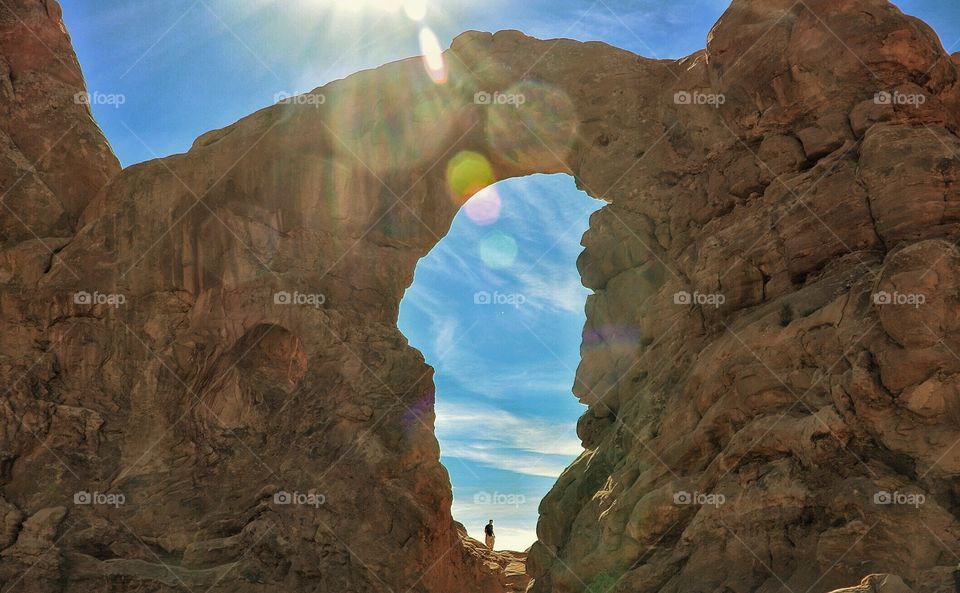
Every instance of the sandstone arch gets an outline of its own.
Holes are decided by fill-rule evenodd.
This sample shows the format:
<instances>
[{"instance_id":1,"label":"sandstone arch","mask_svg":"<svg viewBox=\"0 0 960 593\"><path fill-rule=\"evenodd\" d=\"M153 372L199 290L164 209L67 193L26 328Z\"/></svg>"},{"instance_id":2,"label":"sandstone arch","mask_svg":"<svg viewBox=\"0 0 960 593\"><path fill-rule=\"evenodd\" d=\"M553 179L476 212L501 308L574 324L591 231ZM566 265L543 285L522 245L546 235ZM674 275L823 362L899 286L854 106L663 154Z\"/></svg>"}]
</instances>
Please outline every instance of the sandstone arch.
<instances>
[{"instance_id":1,"label":"sandstone arch","mask_svg":"<svg viewBox=\"0 0 960 593\"><path fill-rule=\"evenodd\" d=\"M83 165L58 160L37 170L85 175L67 190L50 181L14 188L35 222L59 199L57 221L35 238L6 233L3 256L3 375L11 386L2 406L2 511L8 526L0 543L0 574L11 580L42 559L23 581L28 590L211 587L215 590L496 591L500 587L459 541L449 516L450 494L431 428L433 392L430 370L396 330L397 308L418 259L445 233L458 205L449 198L445 162L463 150L482 154L492 164L493 180L537 172L570 172L587 192L610 203L593 217L578 268L590 289L587 330L596 347L586 350L574 391L591 406L578 428L588 451L564 474L542 507L538 542L528 559L535 591L571 591L620 579L622 591L825 590L876 571L896 572L919 591L937 591L956 559L958 476L956 282L958 60L946 55L930 29L881 0L791 2L736 0L714 29L705 50L679 61L650 61L602 44L535 40L516 32L464 34L446 55L448 82L438 88L411 59L318 88L327 102L274 106L198 139L191 151L112 173L115 164L97 130L87 129ZM202 405L184 384L210 370L198 353L236 343L257 327L281 327L298 336L308 364L290 394L294 404L269 427L212 434L187 421L167 421L168 406ZM19 20L5 18L3 67L65 99L83 86L40 62L12 59L29 42ZM53 1L18 0L14 9L72 59ZM542 94L544 105L509 113L474 103L474 92L515 89ZM74 491L121 490L131 503L113 510L70 504ZM270 497L280 489L323 492L327 503L315 510L273 505ZM4 132L14 138L27 86L4 86ZM870 300L877 290L928 295L928 307L886 309ZM123 293L128 304L116 309L73 302L77 290ZM678 290L724 294L723 308L674 306ZM875 505L880 490L926 494L919 508ZM718 508L673 503L677 492L723 493L728 503ZM325 295L320 309L276 303L277 291ZM26 173L27 151L7 142L8 171ZM877 92L926 97L922 106L874 100ZM676 101L676 92L725 97L722 103ZM98 379L77 370L91 356L103 362ZM59 127L37 136L51 145ZM69 214L86 204L74 227ZM2 228L20 228L6 213Z\"/></svg>"}]
</instances>

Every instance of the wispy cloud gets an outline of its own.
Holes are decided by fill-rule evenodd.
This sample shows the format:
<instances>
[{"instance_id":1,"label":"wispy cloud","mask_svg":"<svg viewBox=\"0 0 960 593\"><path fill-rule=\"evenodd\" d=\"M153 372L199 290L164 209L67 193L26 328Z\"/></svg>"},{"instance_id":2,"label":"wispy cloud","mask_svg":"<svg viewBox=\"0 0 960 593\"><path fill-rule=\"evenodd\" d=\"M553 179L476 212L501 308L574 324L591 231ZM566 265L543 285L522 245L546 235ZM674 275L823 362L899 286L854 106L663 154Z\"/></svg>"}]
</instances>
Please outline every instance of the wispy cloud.
<instances>
[{"instance_id":1,"label":"wispy cloud","mask_svg":"<svg viewBox=\"0 0 960 593\"><path fill-rule=\"evenodd\" d=\"M456 277L458 282L471 285L478 285L484 283L487 279L480 273L476 264L471 265L458 251L461 244L471 245L479 241L480 235L475 228L470 228L465 225L457 225L467 227L461 231L458 227L459 240L457 245L451 245L452 241L443 240L425 257L421 260L417 267L417 274L439 274Z\"/></svg>"},{"instance_id":2,"label":"wispy cloud","mask_svg":"<svg viewBox=\"0 0 960 593\"><path fill-rule=\"evenodd\" d=\"M456 375L452 377L458 384L469 386L470 392L479 393L492 400L499 400L518 397L519 392L528 395L539 395L560 396L573 398L572 391L573 383L572 372L556 363L552 366L536 369L510 369L495 361L473 360Z\"/></svg>"},{"instance_id":3,"label":"wispy cloud","mask_svg":"<svg viewBox=\"0 0 960 593\"><path fill-rule=\"evenodd\" d=\"M576 421L558 422L554 419L527 416L520 417L501 409L488 406L468 405L440 402L438 406L438 430L449 430L453 436L463 439L489 440L509 447L537 453L565 455L576 455L583 451L576 433Z\"/></svg>"},{"instance_id":4,"label":"wispy cloud","mask_svg":"<svg viewBox=\"0 0 960 593\"><path fill-rule=\"evenodd\" d=\"M555 478L563 471L573 458L584 450L576 433L575 422L558 422L553 419L517 416L498 408L486 406L460 404L455 402L439 402L437 406L437 434L442 442L442 455L473 461L487 466L520 474Z\"/></svg>"},{"instance_id":5,"label":"wispy cloud","mask_svg":"<svg viewBox=\"0 0 960 593\"><path fill-rule=\"evenodd\" d=\"M545 350L544 342L551 343L548 335L539 341L526 331L540 331L544 318L553 320L547 327L563 323L578 332L583 323L583 309L586 292L575 276L564 279L554 270L563 268L546 266L545 274L529 272L513 289L524 294L527 301L519 310L510 310L508 315L524 315L525 322L505 326L503 320L491 320L488 316L494 313L492 309L474 306L472 294L458 300L449 293L416 284L410 289L404 299L403 307L414 309L422 320L419 324L405 323L401 324L413 344L423 350L428 363L436 367L438 384L451 380L464 389L495 399L516 395L518 388L527 394L570 394L573 383L572 371L577 361L571 361L564 366ZM497 342L521 343L525 340L531 342L526 349L528 357L541 352L543 359L529 359L523 365L517 360L505 360L504 349L496 347ZM557 315L570 317L557 320ZM401 319L409 319L407 312Z\"/></svg>"},{"instance_id":6,"label":"wispy cloud","mask_svg":"<svg viewBox=\"0 0 960 593\"><path fill-rule=\"evenodd\" d=\"M441 452L445 457L478 463L491 468L507 471L523 475L553 478L557 478L569 464L570 458L557 458L551 455L492 447L488 448L484 445L475 443L448 442L441 447Z\"/></svg>"},{"instance_id":7,"label":"wispy cloud","mask_svg":"<svg viewBox=\"0 0 960 593\"><path fill-rule=\"evenodd\" d=\"M522 272L517 277L520 287L520 292L526 296L528 304L540 311L545 310L576 315L583 315L585 300L590 291L583 287L579 275L574 271L553 265L543 264L539 270Z\"/></svg>"},{"instance_id":8,"label":"wispy cloud","mask_svg":"<svg viewBox=\"0 0 960 593\"><path fill-rule=\"evenodd\" d=\"M435 330L435 342L434 347L437 352L442 353L448 353L456 347L456 341L460 323L454 317L450 316L438 317Z\"/></svg>"}]
</instances>

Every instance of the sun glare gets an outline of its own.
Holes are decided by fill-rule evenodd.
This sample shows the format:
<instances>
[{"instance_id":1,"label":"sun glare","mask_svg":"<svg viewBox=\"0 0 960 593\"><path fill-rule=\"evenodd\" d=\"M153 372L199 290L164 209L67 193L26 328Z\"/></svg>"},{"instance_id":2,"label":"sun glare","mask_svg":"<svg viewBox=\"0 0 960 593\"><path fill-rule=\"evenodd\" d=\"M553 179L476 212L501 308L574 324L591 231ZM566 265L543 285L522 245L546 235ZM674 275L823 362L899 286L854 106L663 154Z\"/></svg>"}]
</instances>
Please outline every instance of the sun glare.
<instances>
[{"instance_id":1,"label":"sun glare","mask_svg":"<svg viewBox=\"0 0 960 593\"><path fill-rule=\"evenodd\" d=\"M447 81L447 71L443 55L443 51L439 41L435 34L429 28L423 28L419 35L421 52L423 55L424 64L428 74L435 83L442 84Z\"/></svg>"},{"instance_id":2,"label":"sun glare","mask_svg":"<svg viewBox=\"0 0 960 593\"><path fill-rule=\"evenodd\" d=\"M341 10L367 10L376 9L388 12L398 12L403 11L411 19L415 21L419 21L425 18L427 10L427 0L319 0L320 5L326 5Z\"/></svg>"},{"instance_id":3,"label":"sun glare","mask_svg":"<svg viewBox=\"0 0 960 593\"><path fill-rule=\"evenodd\" d=\"M411 20L420 21L425 18L427 10L427 5L426 0L405 0L403 8L407 15Z\"/></svg>"}]
</instances>

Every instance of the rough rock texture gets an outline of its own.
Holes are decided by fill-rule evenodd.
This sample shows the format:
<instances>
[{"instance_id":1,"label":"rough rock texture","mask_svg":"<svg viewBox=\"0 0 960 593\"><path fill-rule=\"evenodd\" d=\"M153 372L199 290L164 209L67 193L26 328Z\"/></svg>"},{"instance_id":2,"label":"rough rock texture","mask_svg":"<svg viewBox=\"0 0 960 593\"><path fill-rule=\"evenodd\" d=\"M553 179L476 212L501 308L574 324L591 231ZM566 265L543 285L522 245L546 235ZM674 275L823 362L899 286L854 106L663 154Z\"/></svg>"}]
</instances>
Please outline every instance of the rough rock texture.
<instances>
[{"instance_id":1,"label":"rough rock texture","mask_svg":"<svg viewBox=\"0 0 960 593\"><path fill-rule=\"evenodd\" d=\"M60 238L69 238L74 232L78 216L107 180L119 171L119 165L90 112L83 77L61 18L61 9L56 0L37 0L29 2L14 2L15 12L0 6L0 177L3 181L4 208L0 211L0 244L7 249L31 240L46 239L53 250L61 247Z\"/></svg>"},{"instance_id":2,"label":"rough rock texture","mask_svg":"<svg viewBox=\"0 0 960 593\"><path fill-rule=\"evenodd\" d=\"M960 386L960 250L960 165L958 59L947 55L930 29L883 0L736 0L711 33L706 50L679 61L651 61L599 43L535 40L516 32L466 34L446 53L445 83L435 84L418 59L399 62L317 89L326 98L273 106L198 139L190 152L117 171L107 145L71 92L82 88L53 0L4 0L2 28L4 166L1 181L9 196L0 263L0 376L8 387L0 407L0 579L26 591L351 591L496 592L506 588L504 560L464 540L450 516L451 494L433 431L433 371L396 329L398 305L417 262L446 233L464 195L498 179L540 172L569 172L583 190L609 203L592 217L579 267L591 295L575 392L590 407L578 426L585 450L542 502L537 541L525 562L533 593L613 590L623 593L829 591L881 571L898 574L917 593L949 591L960 537ZM474 101L479 91L525 95L523 107ZM32 167L58 141L75 144Z\"/></svg>"},{"instance_id":3,"label":"rough rock texture","mask_svg":"<svg viewBox=\"0 0 960 593\"><path fill-rule=\"evenodd\" d=\"M526 573L525 560L527 554L510 551L496 551L492 552L482 543L468 536L465 528L458 524L457 528L463 546L474 560L470 565L482 567L478 574L491 573L499 575L499 583L504 593L524 593L529 585L530 577Z\"/></svg>"}]
</instances>

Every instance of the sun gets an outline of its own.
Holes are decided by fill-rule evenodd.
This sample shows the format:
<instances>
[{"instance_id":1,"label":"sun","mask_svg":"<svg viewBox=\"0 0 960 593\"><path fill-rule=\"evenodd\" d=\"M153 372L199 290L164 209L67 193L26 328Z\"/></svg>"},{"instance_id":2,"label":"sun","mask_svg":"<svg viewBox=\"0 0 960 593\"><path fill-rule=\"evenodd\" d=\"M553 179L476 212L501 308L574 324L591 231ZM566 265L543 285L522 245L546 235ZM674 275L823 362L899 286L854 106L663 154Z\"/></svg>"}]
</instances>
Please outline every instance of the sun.
<instances>
[{"instance_id":1,"label":"sun","mask_svg":"<svg viewBox=\"0 0 960 593\"><path fill-rule=\"evenodd\" d=\"M427 11L427 0L319 0L321 4L328 4L339 10L358 10L367 11L373 9L388 12L398 12L402 11L411 19L415 21L420 21L425 18Z\"/></svg>"}]
</instances>

